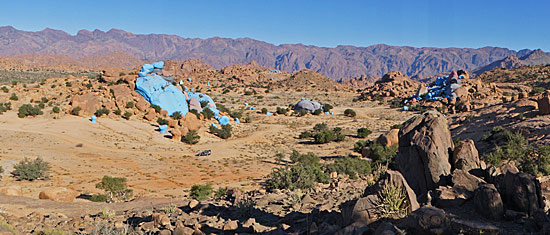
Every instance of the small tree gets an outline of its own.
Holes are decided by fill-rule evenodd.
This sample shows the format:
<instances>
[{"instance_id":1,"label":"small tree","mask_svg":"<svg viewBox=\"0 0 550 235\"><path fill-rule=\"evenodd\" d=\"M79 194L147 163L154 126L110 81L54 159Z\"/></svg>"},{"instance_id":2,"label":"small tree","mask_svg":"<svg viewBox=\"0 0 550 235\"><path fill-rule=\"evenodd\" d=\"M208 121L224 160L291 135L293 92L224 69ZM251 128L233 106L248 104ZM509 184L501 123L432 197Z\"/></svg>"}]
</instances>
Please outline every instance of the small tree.
<instances>
[{"instance_id":1,"label":"small tree","mask_svg":"<svg viewBox=\"0 0 550 235\"><path fill-rule=\"evenodd\" d=\"M197 132L193 130L194 131L190 131L184 136L182 136L181 141L185 143L193 145L199 142L200 137L197 133Z\"/></svg>"},{"instance_id":2,"label":"small tree","mask_svg":"<svg viewBox=\"0 0 550 235\"><path fill-rule=\"evenodd\" d=\"M109 194L109 198L111 202L113 202L115 198L124 200L131 196L132 190L127 188L127 179L123 177L113 177L107 176L105 175L102 179L102 181L96 184L96 188L106 190Z\"/></svg>"},{"instance_id":3,"label":"small tree","mask_svg":"<svg viewBox=\"0 0 550 235\"><path fill-rule=\"evenodd\" d=\"M81 109L78 105L77 107L73 108L70 113L72 114L70 115L73 115L78 116L80 111L81 111Z\"/></svg>"},{"instance_id":4,"label":"small tree","mask_svg":"<svg viewBox=\"0 0 550 235\"><path fill-rule=\"evenodd\" d=\"M43 159L39 157L34 160L31 160L27 158L13 166L15 170L11 173L19 180L27 180L32 181L38 179L47 179L49 176L50 164L42 160Z\"/></svg>"},{"instance_id":5,"label":"small tree","mask_svg":"<svg viewBox=\"0 0 550 235\"><path fill-rule=\"evenodd\" d=\"M350 117L354 117L356 116L356 112L352 109L347 109L344 111L344 115Z\"/></svg>"},{"instance_id":6,"label":"small tree","mask_svg":"<svg viewBox=\"0 0 550 235\"><path fill-rule=\"evenodd\" d=\"M210 198L213 192L213 190L210 184L205 184L203 185L199 184L195 184L197 185L193 185L191 188L190 196L194 199L199 200L205 200Z\"/></svg>"},{"instance_id":7,"label":"small tree","mask_svg":"<svg viewBox=\"0 0 550 235\"><path fill-rule=\"evenodd\" d=\"M226 124L228 125L222 125L222 128L220 129L213 126L210 126L210 132L214 134L223 139L227 139L227 138L231 137L232 133L231 135L232 128L230 124Z\"/></svg>"},{"instance_id":8,"label":"small tree","mask_svg":"<svg viewBox=\"0 0 550 235\"><path fill-rule=\"evenodd\" d=\"M357 135L362 138L365 138L373 132L367 128L359 128L357 131Z\"/></svg>"},{"instance_id":9,"label":"small tree","mask_svg":"<svg viewBox=\"0 0 550 235\"><path fill-rule=\"evenodd\" d=\"M52 109L52 112L55 113L59 113L60 112L60 108L58 106L54 106Z\"/></svg>"},{"instance_id":10,"label":"small tree","mask_svg":"<svg viewBox=\"0 0 550 235\"><path fill-rule=\"evenodd\" d=\"M212 119L210 118L214 117L214 113L210 108L207 108L203 109L202 113L206 120L207 119Z\"/></svg>"},{"instance_id":11,"label":"small tree","mask_svg":"<svg viewBox=\"0 0 550 235\"><path fill-rule=\"evenodd\" d=\"M314 111L313 114L314 115L319 115L323 112L322 111L321 109L318 109Z\"/></svg>"},{"instance_id":12,"label":"small tree","mask_svg":"<svg viewBox=\"0 0 550 235\"><path fill-rule=\"evenodd\" d=\"M133 101L129 101L128 103L127 101L126 108L134 108L135 107L135 103Z\"/></svg>"},{"instance_id":13,"label":"small tree","mask_svg":"<svg viewBox=\"0 0 550 235\"><path fill-rule=\"evenodd\" d=\"M123 115L124 118L128 120L130 119L130 118L133 114L129 112L125 112Z\"/></svg>"},{"instance_id":14,"label":"small tree","mask_svg":"<svg viewBox=\"0 0 550 235\"><path fill-rule=\"evenodd\" d=\"M157 123L160 125L168 125L169 121L165 119L159 117L157 120Z\"/></svg>"},{"instance_id":15,"label":"small tree","mask_svg":"<svg viewBox=\"0 0 550 235\"><path fill-rule=\"evenodd\" d=\"M178 112L174 112L172 115L173 119L178 120L182 118L182 116L181 112L177 111Z\"/></svg>"},{"instance_id":16,"label":"small tree","mask_svg":"<svg viewBox=\"0 0 550 235\"><path fill-rule=\"evenodd\" d=\"M18 99L18 95L17 97L16 93L12 93L12 94L9 99L15 101L19 100Z\"/></svg>"},{"instance_id":17,"label":"small tree","mask_svg":"<svg viewBox=\"0 0 550 235\"><path fill-rule=\"evenodd\" d=\"M268 112L267 108L262 108L261 111L262 114L266 114Z\"/></svg>"},{"instance_id":18,"label":"small tree","mask_svg":"<svg viewBox=\"0 0 550 235\"><path fill-rule=\"evenodd\" d=\"M30 104L24 104L18 108L18 116L19 118L23 118L27 116L33 116L42 115L43 113L43 111L37 106L33 106Z\"/></svg>"}]
</instances>

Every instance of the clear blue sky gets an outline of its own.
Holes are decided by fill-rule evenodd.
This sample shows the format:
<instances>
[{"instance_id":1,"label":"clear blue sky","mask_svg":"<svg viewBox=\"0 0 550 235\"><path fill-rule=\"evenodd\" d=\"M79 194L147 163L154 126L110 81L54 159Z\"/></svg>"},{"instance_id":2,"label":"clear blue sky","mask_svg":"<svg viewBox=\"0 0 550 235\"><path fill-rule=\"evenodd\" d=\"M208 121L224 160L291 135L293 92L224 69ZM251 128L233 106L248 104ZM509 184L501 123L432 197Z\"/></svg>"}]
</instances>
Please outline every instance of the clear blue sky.
<instances>
[{"instance_id":1,"label":"clear blue sky","mask_svg":"<svg viewBox=\"0 0 550 235\"><path fill-rule=\"evenodd\" d=\"M500 46L518 50L524 48L550 50L550 1L546 0L533 1L489 0L432 0L416 1L370 0L354 1L338 0L328 1L320 0L310 1L288 0L279 1L257 0L234 0L156 1L102 0L32 1L2 1L1 25L11 25L18 29L30 31L38 31L47 27L62 30L74 35L80 29L99 29L105 31L116 28L139 34L159 33L179 35L188 38L206 38L216 36L234 38L248 37L276 44L293 43L331 47L342 45L368 46L375 44L446 47L467 47Z\"/></svg>"}]
</instances>

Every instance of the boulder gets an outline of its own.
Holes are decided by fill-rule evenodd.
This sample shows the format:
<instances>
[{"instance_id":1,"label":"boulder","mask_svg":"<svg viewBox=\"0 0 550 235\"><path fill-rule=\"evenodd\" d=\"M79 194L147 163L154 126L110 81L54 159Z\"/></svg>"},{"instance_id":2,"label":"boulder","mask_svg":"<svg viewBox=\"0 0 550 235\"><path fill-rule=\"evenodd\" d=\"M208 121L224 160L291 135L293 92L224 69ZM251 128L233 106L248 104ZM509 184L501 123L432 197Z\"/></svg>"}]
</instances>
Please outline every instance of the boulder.
<instances>
[{"instance_id":1,"label":"boulder","mask_svg":"<svg viewBox=\"0 0 550 235\"><path fill-rule=\"evenodd\" d=\"M387 132L380 135L377 139L377 143L383 146L387 147L391 146L396 145L398 144L399 136L399 129L391 129L391 130Z\"/></svg>"},{"instance_id":2,"label":"boulder","mask_svg":"<svg viewBox=\"0 0 550 235\"><path fill-rule=\"evenodd\" d=\"M181 126L185 127L190 131L197 131L199 130L201 126L201 122L200 121L195 114L189 113L187 113L180 121Z\"/></svg>"},{"instance_id":3,"label":"boulder","mask_svg":"<svg viewBox=\"0 0 550 235\"><path fill-rule=\"evenodd\" d=\"M433 111L429 111L414 117L405 122L399 133L399 152L396 158L397 165L408 183L419 198L419 202L423 202L427 200L427 192L438 187L447 183L445 177L451 174L451 166L449 162L449 154L454 148L446 118L441 113Z\"/></svg>"},{"instance_id":4,"label":"boulder","mask_svg":"<svg viewBox=\"0 0 550 235\"><path fill-rule=\"evenodd\" d=\"M544 198L542 197L541 188L540 182L533 176L529 174L520 172L521 173L517 173L507 172L504 178L504 200L507 206L514 210L527 213L528 215L532 215L536 211L541 208L545 208Z\"/></svg>"},{"instance_id":5,"label":"boulder","mask_svg":"<svg viewBox=\"0 0 550 235\"><path fill-rule=\"evenodd\" d=\"M550 94L548 91L544 93L541 98L539 98L537 102L538 104L539 114L544 115L550 114Z\"/></svg>"},{"instance_id":6,"label":"boulder","mask_svg":"<svg viewBox=\"0 0 550 235\"><path fill-rule=\"evenodd\" d=\"M399 187L403 190L406 196L407 201L408 205L408 211L409 213L420 208L416 196L415 192L410 188L407 182L401 173L397 171L391 170L387 170L386 173L381 180L380 180L375 184L366 188L363 195L378 195L383 190L386 185L391 185Z\"/></svg>"},{"instance_id":7,"label":"boulder","mask_svg":"<svg viewBox=\"0 0 550 235\"><path fill-rule=\"evenodd\" d=\"M479 154L472 139L467 139L469 140L464 140L459 143L455 148L452 155L451 164L453 169L461 169L467 171L472 169L476 169L481 168L481 162L480 164Z\"/></svg>"},{"instance_id":8,"label":"boulder","mask_svg":"<svg viewBox=\"0 0 550 235\"><path fill-rule=\"evenodd\" d=\"M223 229L225 231L233 231L238 229L239 225L238 226L238 221L234 220L230 220L228 221L224 224Z\"/></svg>"},{"instance_id":9,"label":"boulder","mask_svg":"<svg viewBox=\"0 0 550 235\"><path fill-rule=\"evenodd\" d=\"M460 187L440 186L438 189L432 190L430 194L432 198L432 204L440 208L455 208L463 205L473 194L464 188Z\"/></svg>"},{"instance_id":10,"label":"boulder","mask_svg":"<svg viewBox=\"0 0 550 235\"><path fill-rule=\"evenodd\" d=\"M481 184L479 188L475 191L474 200L475 207L478 212L488 218L497 220L502 218L504 211L504 207L503 202L499 193L495 186L491 184Z\"/></svg>"},{"instance_id":11,"label":"boulder","mask_svg":"<svg viewBox=\"0 0 550 235\"><path fill-rule=\"evenodd\" d=\"M176 128L174 127L178 126L179 121L178 120L170 119L168 122L168 126L171 128Z\"/></svg>"},{"instance_id":12,"label":"boulder","mask_svg":"<svg viewBox=\"0 0 550 235\"><path fill-rule=\"evenodd\" d=\"M142 98L138 98L138 100L135 106L136 106L137 109L143 112L147 111L147 109L151 106L145 99L141 97Z\"/></svg>"},{"instance_id":13,"label":"boulder","mask_svg":"<svg viewBox=\"0 0 550 235\"><path fill-rule=\"evenodd\" d=\"M157 114L155 110L151 109L151 111L150 109L148 113L147 111L147 113L144 117L146 120L151 121L155 121L157 117Z\"/></svg>"},{"instance_id":14,"label":"boulder","mask_svg":"<svg viewBox=\"0 0 550 235\"><path fill-rule=\"evenodd\" d=\"M471 192L474 192L479 186L479 184L485 183L485 181L463 170L459 169L456 169L452 174L452 182L455 188L456 187L461 187Z\"/></svg>"},{"instance_id":15,"label":"boulder","mask_svg":"<svg viewBox=\"0 0 550 235\"><path fill-rule=\"evenodd\" d=\"M59 187L57 188L50 188L40 192L39 195L39 199L44 199L61 202L72 202L79 194L79 193L73 190L66 188Z\"/></svg>"},{"instance_id":16,"label":"boulder","mask_svg":"<svg viewBox=\"0 0 550 235\"><path fill-rule=\"evenodd\" d=\"M374 235L381 235L400 234L404 234L404 231L403 231L396 226L388 222L385 222L378 226L374 232Z\"/></svg>"},{"instance_id":17,"label":"boulder","mask_svg":"<svg viewBox=\"0 0 550 235\"><path fill-rule=\"evenodd\" d=\"M202 109L201 105L198 99L196 98L191 98L189 101L189 110L195 110L199 113L201 113Z\"/></svg>"},{"instance_id":18,"label":"boulder","mask_svg":"<svg viewBox=\"0 0 550 235\"><path fill-rule=\"evenodd\" d=\"M445 212L438 208L425 206L413 212L406 217L405 222L405 229L407 233L416 234L444 234L448 229L449 220Z\"/></svg>"},{"instance_id":19,"label":"boulder","mask_svg":"<svg viewBox=\"0 0 550 235\"><path fill-rule=\"evenodd\" d=\"M421 97L426 94L428 93L428 88L426 87L427 86L421 85L416 93L417 98L418 97Z\"/></svg>"},{"instance_id":20,"label":"boulder","mask_svg":"<svg viewBox=\"0 0 550 235\"><path fill-rule=\"evenodd\" d=\"M181 141L182 135L181 130L180 132L180 128L175 128L170 131L172 135L172 139L177 141Z\"/></svg>"},{"instance_id":21,"label":"boulder","mask_svg":"<svg viewBox=\"0 0 550 235\"><path fill-rule=\"evenodd\" d=\"M129 101L133 101L133 97L132 97L130 88L128 86L124 84L120 84L120 85L111 86L110 90L111 90L115 99L115 102L119 109L124 109Z\"/></svg>"},{"instance_id":22,"label":"boulder","mask_svg":"<svg viewBox=\"0 0 550 235\"><path fill-rule=\"evenodd\" d=\"M1 187L0 190L0 194L10 196L23 196L23 192L21 187L19 186L11 185L9 186Z\"/></svg>"},{"instance_id":23,"label":"boulder","mask_svg":"<svg viewBox=\"0 0 550 235\"><path fill-rule=\"evenodd\" d=\"M377 203L379 199L377 195L370 195L354 200L346 202L342 207L342 217L344 226L356 223L369 224L376 221L378 219L377 210Z\"/></svg>"}]
</instances>

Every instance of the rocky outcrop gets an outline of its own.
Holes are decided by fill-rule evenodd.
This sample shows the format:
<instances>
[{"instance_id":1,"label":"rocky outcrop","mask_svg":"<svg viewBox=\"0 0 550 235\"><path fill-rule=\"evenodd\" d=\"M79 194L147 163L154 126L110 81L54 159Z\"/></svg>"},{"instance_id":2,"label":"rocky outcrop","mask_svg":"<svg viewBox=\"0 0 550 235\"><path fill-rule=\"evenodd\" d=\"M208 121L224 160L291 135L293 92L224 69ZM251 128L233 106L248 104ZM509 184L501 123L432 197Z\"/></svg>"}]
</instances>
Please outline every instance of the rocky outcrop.
<instances>
[{"instance_id":1,"label":"rocky outcrop","mask_svg":"<svg viewBox=\"0 0 550 235\"><path fill-rule=\"evenodd\" d=\"M544 115L550 114L550 92L546 92L538 99L537 104L538 104L539 114Z\"/></svg>"},{"instance_id":2,"label":"rocky outcrop","mask_svg":"<svg viewBox=\"0 0 550 235\"><path fill-rule=\"evenodd\" d=\"M451 174L451 166L449 162L449 152L454 148L446 118L438 112L430 111L420 115L416 116L405 122L399 133L399 152L396 158L397 165L410 186L414 190L420 201L425 201L428 190L436 189L438 185L446 184L447 180L447 176Z\"/></svg>"},{"instance_id":3,"label":"rocky outcrop","mask_svg":"<svg viewBox=\"0 0 550 235\"><path fill-rule=\"evenodd\" d=\"M44 199L61 202L72 202L79 194L79 193L73 190L65 188L57 187L59 188L51 188L44 190L43 191L39 193L39 199Z\"/></svg>"},{"instance_id":4,"label":"rocky outcrop","mask_svg":"<svg viewBox=\"0 0 550 235\"><path fill-rule=\"evenodd\" d=\"M453 169L459 169L463 170L468 171L472 169L482 168L481 162L479 158L479 154L473 140L469 139L468 140L464 140L459 143L455 148L452 155L451 164Z\"/></svg>"},{"instance_id":5,"label":"rocky outcrop","mask_svg":"<svg viewBox=\"0 0 550 235\"><path fill-rule=\"evenodd\" d=\"M83 115L89 115L93 114L101 107L101 103L97 95L98 94L90 93L92 92L81 95L74 95L71 101L71 105L72 109L73 109L80 106L81 110L80 114Z\"/></svg>"}]
</instances>

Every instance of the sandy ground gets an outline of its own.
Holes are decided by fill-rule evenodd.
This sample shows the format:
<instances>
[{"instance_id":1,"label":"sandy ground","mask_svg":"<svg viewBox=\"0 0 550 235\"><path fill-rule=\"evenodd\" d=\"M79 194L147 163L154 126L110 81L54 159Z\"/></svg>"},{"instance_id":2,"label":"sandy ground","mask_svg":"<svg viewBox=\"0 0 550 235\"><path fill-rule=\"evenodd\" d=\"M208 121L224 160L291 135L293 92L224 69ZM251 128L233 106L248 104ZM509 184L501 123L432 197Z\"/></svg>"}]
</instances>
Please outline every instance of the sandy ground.
<instances>
[{"instance_id":1,"label":"sandy ground","mask_svg":"<svg viewBox=\"0 0 550 235\"><path fill-rule=\"evenodd\" d=\"M234 136L227 140L222 140L207 132L210 122L206 122L199 132L201 139L197 145L189 145L171 140L169 134L162 134L156 131L156 127L136 117L129 120L121 119L99 118L96 124L91 123L88 118L66 115L56 119L49 115L38 116L33 118L18 118L15 110L0 115L0 163L5 169L0 186L15 185L21 186L26 197L37 198L40 191L47 187L58 186L72 188L83 194L103 192L95 188L95 184L105 175L124 177L128 178L128 186L134 190L136 196L175 198L184 197L191 186L197 183L212 183L214 187L225 186L244 188L257 188L261 178L270 172L272 168L278 166L274 160L275 154L280 153L288 154L295 149L301 152L313 152L326 157L345 156L353 153L353 145L359 139L354 136L358 128L367 127L373 131L370 140L388 130L391 125L403 122L415 114L408 112L401 112L373 103L364 102L358 103L350 102L356 94L350 93L329 97L323 94L311 97L324 102L330 102L335 105L334 115L307 116L303 117L282 116L267 116L254 111L246 111L245 115L249 115L254 119L253 123L234 124ZM26 157L33 158L40 157L52 165L51 180L40 180L32 182L16 181L9 175L14 164ZM224 99L226 107L237 108L245 102L253 103L259 111L263 106L274 112L276 107L294 103L306 94L270 94L260 100L255 97L233 97L229 95L217 98ZM344 142L316 145L296 138L300 133L323 121L331 127L341 127L348 136ZM346 117L342 114L346 108L352 108L359 114L354 118ZM195 157L196 153L206 149L212 150L212 155L205 157Z\"/></svg>"}]
</instances>

